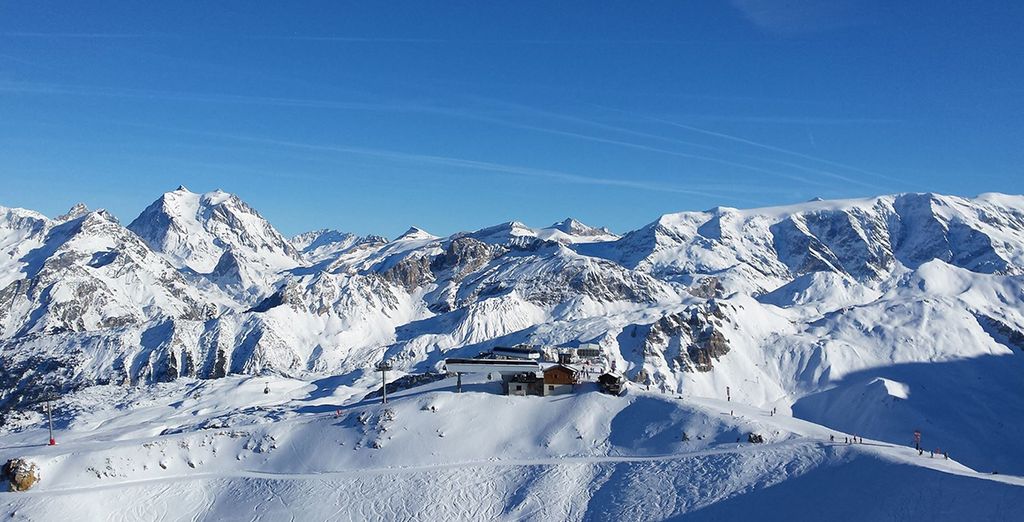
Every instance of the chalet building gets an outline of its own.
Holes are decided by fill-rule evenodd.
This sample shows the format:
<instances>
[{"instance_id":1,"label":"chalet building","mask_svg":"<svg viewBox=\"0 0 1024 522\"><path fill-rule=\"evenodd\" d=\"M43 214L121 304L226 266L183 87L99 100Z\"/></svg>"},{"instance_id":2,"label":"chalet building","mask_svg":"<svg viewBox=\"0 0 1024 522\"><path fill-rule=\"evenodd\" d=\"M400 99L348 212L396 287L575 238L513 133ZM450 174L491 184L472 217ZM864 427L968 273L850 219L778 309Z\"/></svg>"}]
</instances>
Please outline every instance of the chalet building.
<instances>
[{"instance_id":1,"label":"chalet building","mask_svg":"<svg viewBox=\"0 0 1024 522\"><path fill-rule=\"evenodd\" d=\"M624 383L624 379L618 375L610 373L603 373L598 378L598 383L600 386L602 391L614 395L618 395L621 393Z\"/></svg>"},{"instance_id":2,"label":"chalet building","mask_svg":"<svg viewBox=\"0 0 1024 522\"><path fill-rule=\"evenodd\" d=\"M576 385L580 383L580 370L570 365L562 364L556 364L543 370L543 396L574 393Z\"/></svg>"}]
</instances>

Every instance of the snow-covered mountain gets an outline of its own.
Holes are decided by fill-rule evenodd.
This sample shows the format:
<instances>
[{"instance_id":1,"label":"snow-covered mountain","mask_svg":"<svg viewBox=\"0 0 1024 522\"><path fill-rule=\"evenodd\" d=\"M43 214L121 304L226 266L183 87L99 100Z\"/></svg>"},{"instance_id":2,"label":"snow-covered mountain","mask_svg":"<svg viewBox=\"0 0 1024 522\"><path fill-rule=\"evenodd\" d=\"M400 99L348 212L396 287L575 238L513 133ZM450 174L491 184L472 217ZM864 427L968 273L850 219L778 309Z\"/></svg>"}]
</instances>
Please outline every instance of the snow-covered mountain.
<instances>
[{"instance_id":1,"label":"snow-covered mountain","mask_svg":"<svg viewBox=\"0 0 1024 522\"><path fill-rule=\"evenodd\" d=\"M992 194L971 198L926 194L908 194L747 210L724 208L667 215L622 236L569 219L541 229L514 222L440 238L415 227L394 240L323 230L287 239L240 198L218 191L198 195L181 187L160 197L125 229L107 212L78 209L55 220L21 209L0 209L0 398L7 407L31 400L48 389L77 389L97 383L144 384L180 378L214 378L234 374L343 375L351 386L373 384L372 365L386 358L401 373L434 371L446 356L472 356L493 346L523 343L551 347L598 343L611 364L630 379L664 392L720 397L727 385L743 404L790 409L804 418L845 428L884 440L903 439L911 424L925 424L948 444L993 443L1024 427L1024 400L1008 401L998 414L983 407L987 392L1020 396L1013 378L1024 353L1024 197ZM1024 462L1024 450L1004 446L994 451L964 448L965 462L986 466L1005 461ZM963 413L961 417L942 415L935 404ZM950 383L981 382L976 389Z\"/></svg>"},{"instance_id":2,"label":"snow-covered mountain","mask_svg":"<svg viewBox=\"0 0 1024 522\"><path fill-rule=\"evenodd\" d=\"M746 210L719 207L706 212L688 212L666 215L647 226L628 234L614 244L591 245L584 252L611 259L628 267L640 269L670 280L688 280L697 274L715 274L754 294L772 290L800 275L815 272L830 272L848 275L861 282L881 281L900 267L912 269L935 259L979 273L1020 274L1024 265L1024 198L990 193L971 199L931 194L904 194L857 200L815 201L791 206Z\"/></svg>"},{"instance_id":3,"label":"snow-covered mountain","mask_svg":"<svg viewBox=\"0 0 1024 522\"><path fill-rule=\"evenodd\" d=\"M305 261L299 251L267 221L238 197L219 190L203 194L193 193L183 186L164 194L128 225L128 229L137 234L155 251L165 254L176 265L204 275L215 283L243 300L265 293L279 278L282 271L299 266Z\"/></svg>"},{"instance_id":4,"label":"snow-covered mountain","mask_svg":"<svg viewBox=\"0 0 1024 522\"><path fill-rule=\"evenodd\" d=\"M199 320L211 315L200 291L189 284L185 277L162 256L153 252L138 236L121 226L113 216L103 210L91 212L77 205L71 212L53 221L31 214L21 214L18 220L8 219L4 224L13 224L5 241L13 243L6 252L10 269L3 277L9 282L0 294L0 337L8 339L68 332L88 332L170 318ZM8 209L7 216L18 215Z\"/></svg>"}]
</instances>

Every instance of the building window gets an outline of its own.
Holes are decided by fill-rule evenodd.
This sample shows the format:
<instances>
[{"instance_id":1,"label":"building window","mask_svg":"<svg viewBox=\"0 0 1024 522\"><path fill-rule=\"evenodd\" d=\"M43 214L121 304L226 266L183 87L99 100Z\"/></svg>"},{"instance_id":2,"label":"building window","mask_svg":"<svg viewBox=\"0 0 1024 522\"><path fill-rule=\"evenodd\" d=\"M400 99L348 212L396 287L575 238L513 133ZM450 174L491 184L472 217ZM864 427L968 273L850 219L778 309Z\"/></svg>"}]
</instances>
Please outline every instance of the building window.
<instances>
[{"instance_id":1,"label":"building window","mask_svg":"<svg viewBox=\"0 0 1024 522\"><path fill-rule=\"evenodd\" d=\"M549 385L548 388L549 391L553 391L554 390L554 386L553 385Z\"/></svg>"},{"instance_id":2,"label":"building window","mask_svg":"<svg viewBox=\"0 0 1024 522\"><path fill-rule=\"evenodd\" d=\"M522 386L521 385L517 385L516 388L517 391L521 391L522 390Z\"/></svg>"}]
</instances>

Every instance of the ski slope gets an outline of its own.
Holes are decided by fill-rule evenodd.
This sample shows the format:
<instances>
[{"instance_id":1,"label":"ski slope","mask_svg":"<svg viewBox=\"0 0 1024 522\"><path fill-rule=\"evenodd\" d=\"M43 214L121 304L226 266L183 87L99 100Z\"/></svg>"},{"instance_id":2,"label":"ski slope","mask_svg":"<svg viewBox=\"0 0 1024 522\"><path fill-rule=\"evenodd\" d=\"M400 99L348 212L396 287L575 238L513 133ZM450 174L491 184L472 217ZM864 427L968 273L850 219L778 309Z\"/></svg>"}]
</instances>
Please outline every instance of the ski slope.
<instances>
[{"instance_id":1,"label":"ski slope","mask_svg":"<svg viewBox=\"0 0 1024 522\"><path fill-rule=\"evenodd\" d=\"M575 395L544 397L503 397L499 383L468 379L462 394L455 393L452 378L393 394L387 406L351 395L353 390L330 379L308 381L278 377L231 377L214 381L183 381L144 388L95 387L69 398L58 419L57 447L40 446L46 431L30 429L0 436L0 457L28 457L41 466L41 482L30 492L0 494L4 513L18 520L324 520L413 519L600 520L727 519L743 515L765 520L899 520L906 514L936 520L1013 519L1024 496L1024 478L976 472L955 460L920 456L911 448L865 439L863 444L843 444L844 433L760 408L716 399L658 394L630 385L624 397L605 396L586 383ZM749 432L765 436L763 445L746 442Z\"/></svg>"}]
</instances>

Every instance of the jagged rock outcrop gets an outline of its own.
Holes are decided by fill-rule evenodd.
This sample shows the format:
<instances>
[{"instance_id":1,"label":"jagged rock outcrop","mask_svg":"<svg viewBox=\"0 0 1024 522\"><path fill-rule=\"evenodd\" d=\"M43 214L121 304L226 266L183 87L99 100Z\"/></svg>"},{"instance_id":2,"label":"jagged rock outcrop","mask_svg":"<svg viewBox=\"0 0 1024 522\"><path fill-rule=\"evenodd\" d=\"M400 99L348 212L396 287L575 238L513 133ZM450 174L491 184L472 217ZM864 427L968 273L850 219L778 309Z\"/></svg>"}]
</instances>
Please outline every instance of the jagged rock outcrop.
<instances>
[{"instance_id":1,"label":"jagged rock outcrop","mask_svg":"<svg viewBox=\"0 0 1024 522\"><path fill-rule=\"evenodd\" d=\"M713 276L707 276L699 278L686 289L693 296L706 299L711 299L722 296L725 290L718 278Z\"/></svg>"},{"instance_id":2,"label":"jagged rock outcrop","mask_svg":"<svg viewBox=\"0 0 1024 522\"><path fill-rule=\"evenodd\" d=\"M15 492L19 492L26 491L32 488L40 479L38 466L34 463L25 459L18 458L8 460L4 465L2 471L4 479L8 481L10 491Z\"/></svg>"},{"instance_id":3,"label":"jagged rock outcrop","mask_svg":"<svg viewBox=\"0 0 1024 522\"><path fill-rule=\"evenodd\" d=\"M383 279L410 292L427 284L434 282L435 278L431 270L431 260L425 256L414 257L410 256L403 259L385 271L380 274Z\"/></svg>"},{"instance_id":4,"label":"jagged rock outcrop","mask_svg":"<svg viewBox=\"0 0 1024 522\"><path fill-rule=\"evenodd\" d=\"M1023 352L1024 352L1024 332L990 316L976 313L975 316L982 327L999 342L1003 343Z\"/></svg>"},{"instance_id":5,"label":"jagged rock outcrop","mask_svg":"<svg viewBox=\"0 0 1024 522\"><path fill-rule=\"evenodd\" d=\"M643 352L646 357L657 357L665 359L684 372L711 372L715 362L730 351L729 343L720 330L721 322L725 317L717 303L711 302L709 304L691 307L681 312L664 316L654 323L648 326L643 346Z\"/></svg>"}]
</instances>

